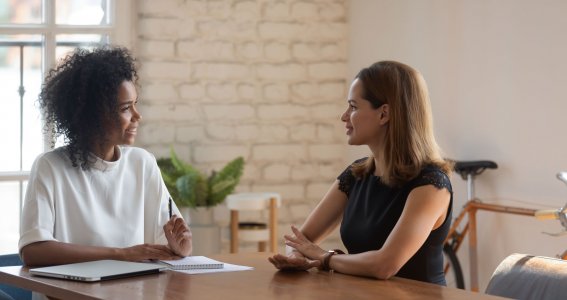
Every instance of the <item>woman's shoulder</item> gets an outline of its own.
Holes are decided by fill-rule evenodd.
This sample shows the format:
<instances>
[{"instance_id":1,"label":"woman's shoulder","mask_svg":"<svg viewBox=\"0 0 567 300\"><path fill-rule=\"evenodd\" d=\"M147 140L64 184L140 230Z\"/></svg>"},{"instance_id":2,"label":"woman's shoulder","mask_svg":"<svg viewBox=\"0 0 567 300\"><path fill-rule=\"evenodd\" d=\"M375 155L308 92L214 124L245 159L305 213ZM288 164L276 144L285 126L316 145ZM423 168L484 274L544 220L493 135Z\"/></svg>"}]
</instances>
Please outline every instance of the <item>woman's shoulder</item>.
<instances>
[{"instance_id":1,"label":"woman's shoulder","mask_svg":"<svg viewBox=\"0 0 567 300\"><path fill-rule=\"evenodd\" d=\"M440 189L442 188L446 188L450 191L452 191L452 188L449 176L440 166L432 165L426 165L414 181L416 186L422 185L426 185L430 184Z\"/></svg>"},{"instance_id":2,"label":"woman's shoulder","mask_svg":"<svg viewBox=\"0 0 567 300\"><path fill-rule=\"evenodd\" d=\"M124 157L128 159L141 160L150 160L155 161L155 157L153 154L146 150L142 148L131 146L120 146L120 150L123 156Z\"/></svg>"},{"instance_id":3,"label":"woman's shoulder","mask_svg":"<svg viewBox=\"0 0 567 300\"><path fill-rule=\"evenodd\" d=\"M437 174L438 176L442 176L449 177L449 175L439 166L433 164L429 164L425 166L424 166L421 171L421 175L430 174Z\"/></svg>"},{"instance_id":4,"label":"woman's shoulder","mask_svg":"<svg viewBox=\"0 0 567 300\"><path fill-rule=\"evenodd\" d=\"M352 169L353 165L362 164L368 159L368 157L364 157L356 160L352 163L348 165L345 169L337 178L339 182L339 190L343 192L348 196L349 196L350 192L350 190L353 186L355 182L356 178L353 173Z\"/></svg>"},{"instance_id":5,"label":"woman's shoulder","mask_svg":"<svg viewBox=\"0 0 567 300\"><path fill-rule=\"evenodd\" d=\"M367 161L369 157L361 157L363 158L356 159L351 165L363 163Z\"/></svg>"},{"instance_id":6,"label":"woman's shoulder","mask_svg":"<svg viewBox=\"0 0 567 300\"><path fill-rule=\"evenodd\" d=\"M365 163L368 158L369 157L364 157L355 160L344 169L340 176L350 175L351 176L355 176L352 174L352 170L353 166L360 165L364 163Z\"/></svg>"},{"instance_id":7,"label":"woman's shoulder","mask_svg":"<svg viewBox=\"0 0 567 300\"><path fill-rule=\"evenodd\" d=\"M132 169L149 171L149 173L159 172L159 168L157 164L156 157L150 152L142 148L130 146L120 146L123 161L127 163L121 165L124 167Z\"/></svg>"},{"instance_id":8,"label":"woman's shoulder","mask_svg":"<svg viewBox=\"0 0 567 300\"><path fill-rule=\"evenodd\" d=\"M36 157L32 166L31 171L31 176L40 176L49 175L50 177L57 176L68 173L72 166L66 147L63 146L40 154Z\"/></svg>"},{"instance_id":9,"label":"woman's shoulder","mask_svg":"<svg viewBox=\"0 0 567 300\"><path fill-rule=\"evenodd\" d=\"M35 160L35 164L54 164L65 163L69 161L67 149L64 145L63 147L59 147L46 152L42 153L37 156Z\"/></svg>"}]
</instances>

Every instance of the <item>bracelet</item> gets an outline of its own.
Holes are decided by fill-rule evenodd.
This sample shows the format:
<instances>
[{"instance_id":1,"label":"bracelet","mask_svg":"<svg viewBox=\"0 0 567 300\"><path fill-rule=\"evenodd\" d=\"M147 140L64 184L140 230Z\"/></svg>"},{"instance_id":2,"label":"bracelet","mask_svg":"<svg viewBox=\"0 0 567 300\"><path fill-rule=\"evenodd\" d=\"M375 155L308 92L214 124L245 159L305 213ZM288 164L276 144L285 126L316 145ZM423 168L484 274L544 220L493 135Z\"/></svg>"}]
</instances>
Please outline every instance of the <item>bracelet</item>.
<instances>
[{"instance_id":1,"label":"bracelet","mask_svg":"<svg viewBox=\"0 0 567 300\"><path fill-rule=\"evenodd\" d=\"M324 271L332 271L332 269L330 267L330 260L333 255L338 254L345 254L342 250L338 249L334 249L332 250L328 250L326 254L324 256L321 264L320 269Z\"/></svg>"}]
</instances>

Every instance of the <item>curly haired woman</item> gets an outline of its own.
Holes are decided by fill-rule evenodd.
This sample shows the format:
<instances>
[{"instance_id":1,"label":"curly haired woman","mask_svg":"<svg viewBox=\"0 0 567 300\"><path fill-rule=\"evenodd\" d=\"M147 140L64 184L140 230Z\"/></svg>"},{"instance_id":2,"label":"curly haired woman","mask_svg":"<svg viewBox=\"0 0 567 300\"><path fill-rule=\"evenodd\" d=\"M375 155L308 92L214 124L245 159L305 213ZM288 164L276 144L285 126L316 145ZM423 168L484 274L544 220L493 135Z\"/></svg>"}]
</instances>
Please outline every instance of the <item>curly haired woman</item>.
<instances>
[{"instance_id":1,"label":"curly haired woman","mask_svg":"<svg viewBox=\"0 0 567 300\"><path fill-rule=\"evenodd\" d=\"M191 232L175 206L173 210L176 214L169 218L168 194L154 156L142 149L129 146L134 143L141 116L137 108L138 100L136 84L138 78L135 60L125 48L103 46L93 50L77 49L48 74L39 96L39 104L44 113L47 129L52 131L55 136L64 135L67 144L39 156L34 163L27 188L21 224L19 247L24 264L33 266L61 264L103 259L138 261L153 259L171 259L190 255L192 248Z\"/></svg>"},{"instance_id":2,"label":"curly haired woman","mask_svg":"<svg viewBox=\"0 0 567 300\"><path fill-rule=\"evenodd\" d=\"M385 279L396 276L444 285L445 281L443 269L443 242L448 232L451 220L452 190L448 174L452 164L443 159L434 137L430 104L425 81L419 72L407 65L392 61L381 61L361 70L352 83L347 100L347 109L341 116L350 145L368 145L372 156L355 161L343 171L300 229L292 226L292 234L285 237L289 252L287 256L278 254L268 259L279 269L307 269L315 266L323 270L335 270L341 273ZM317 244L340 224L341 239L349 252L343 256L339 250L324 251Z\"/></svg>"}]
</instances>

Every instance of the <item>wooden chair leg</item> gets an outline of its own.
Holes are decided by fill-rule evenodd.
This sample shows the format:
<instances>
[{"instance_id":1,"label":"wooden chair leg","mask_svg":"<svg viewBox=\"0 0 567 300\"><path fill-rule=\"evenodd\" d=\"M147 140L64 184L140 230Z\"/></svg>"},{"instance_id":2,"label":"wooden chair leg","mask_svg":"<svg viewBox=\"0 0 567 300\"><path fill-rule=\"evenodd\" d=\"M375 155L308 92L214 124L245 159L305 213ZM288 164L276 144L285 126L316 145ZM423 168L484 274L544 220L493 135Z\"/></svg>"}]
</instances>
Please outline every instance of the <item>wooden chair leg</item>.
<instances>
[{"instance_id":1,"label":"wooden chair leg","mask_svg":"<svg viewBox=\"0 0 567 300\"><path fill-rule=\"evenodd\" d=\"M259 242L258 243L258 252L266 252L266 250L267 242L265 241L261 241Z\"/></svg>"},{"instance_id":2,"label":"wooden chair leg","mask_svg":"<svg viewBox=\"0 0 567 300\"><path fill-rule=\"evenodd\" d=\"M230 231L231 237L230 252L233 253L237 253L238 251L238 242L239 216L238 211L234 210L231 210L230 213L231 214L230 219Z\"/></svg>"}]
</instances>

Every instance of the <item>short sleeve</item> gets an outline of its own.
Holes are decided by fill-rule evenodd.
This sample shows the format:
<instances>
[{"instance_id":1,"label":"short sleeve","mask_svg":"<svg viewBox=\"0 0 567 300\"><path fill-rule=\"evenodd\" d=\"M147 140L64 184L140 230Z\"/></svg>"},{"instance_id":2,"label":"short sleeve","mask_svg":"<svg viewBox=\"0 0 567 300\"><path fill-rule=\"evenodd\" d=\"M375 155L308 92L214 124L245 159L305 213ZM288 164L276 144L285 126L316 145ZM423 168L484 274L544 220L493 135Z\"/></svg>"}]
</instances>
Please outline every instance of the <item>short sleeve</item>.
<instances>
[{"instance_id":1,"label":"short sleeve","mask_svg":"<svg viewBox=\"0 0 567 300\"><path fill-rule=\"evenodd\" d=\"M432 185L439 189L447 189L451 193L453 192L451 183L449 178L447 174L442 171L438 169L431 169L421 173L423 174L416 179L413 186L416 187L427 185Z\"/></svg>"},{"instance_id":2,"label":"short sleeve","mask_svg":"<svg viewBox=\"0 0 567 300\"><path fill-rule=\"evenodd\" d=\"M23 207L20 226L20 237L18 247L20 251L25 246L34 242L56 240L54 237L55 215L55 209L52 194L52 189L55 185L52 180L54 177L50 165L47 161L45 153L36 158L31 170Z\"/></svg>"},{"instance_id":3,"label":"short sleeve","mask_svg":"<svg viewBox=\"0 0 567 300\"><path fill-rule=\"evenodd\" d=\"M358 163L365 161L367 158L367 157L360 159L359 159L354 162L345 169L337 178L339 181L339 190L346 194L348 198L349 197L350 191L356 179L352 172L352 165Z\"/></svg>"},{"instance_id":4,"label":"short sleeve","mask_svg":"<svg viewBox=\"0 0 567 300\"><path fill-rule=\"evenodd\" d=\"M348 196L353 184L355 179L354 174L353 176L351 168L349 165L337 178L339 181L339 190L346 194L348 198Z\"/></svg>"}]
</instances>

